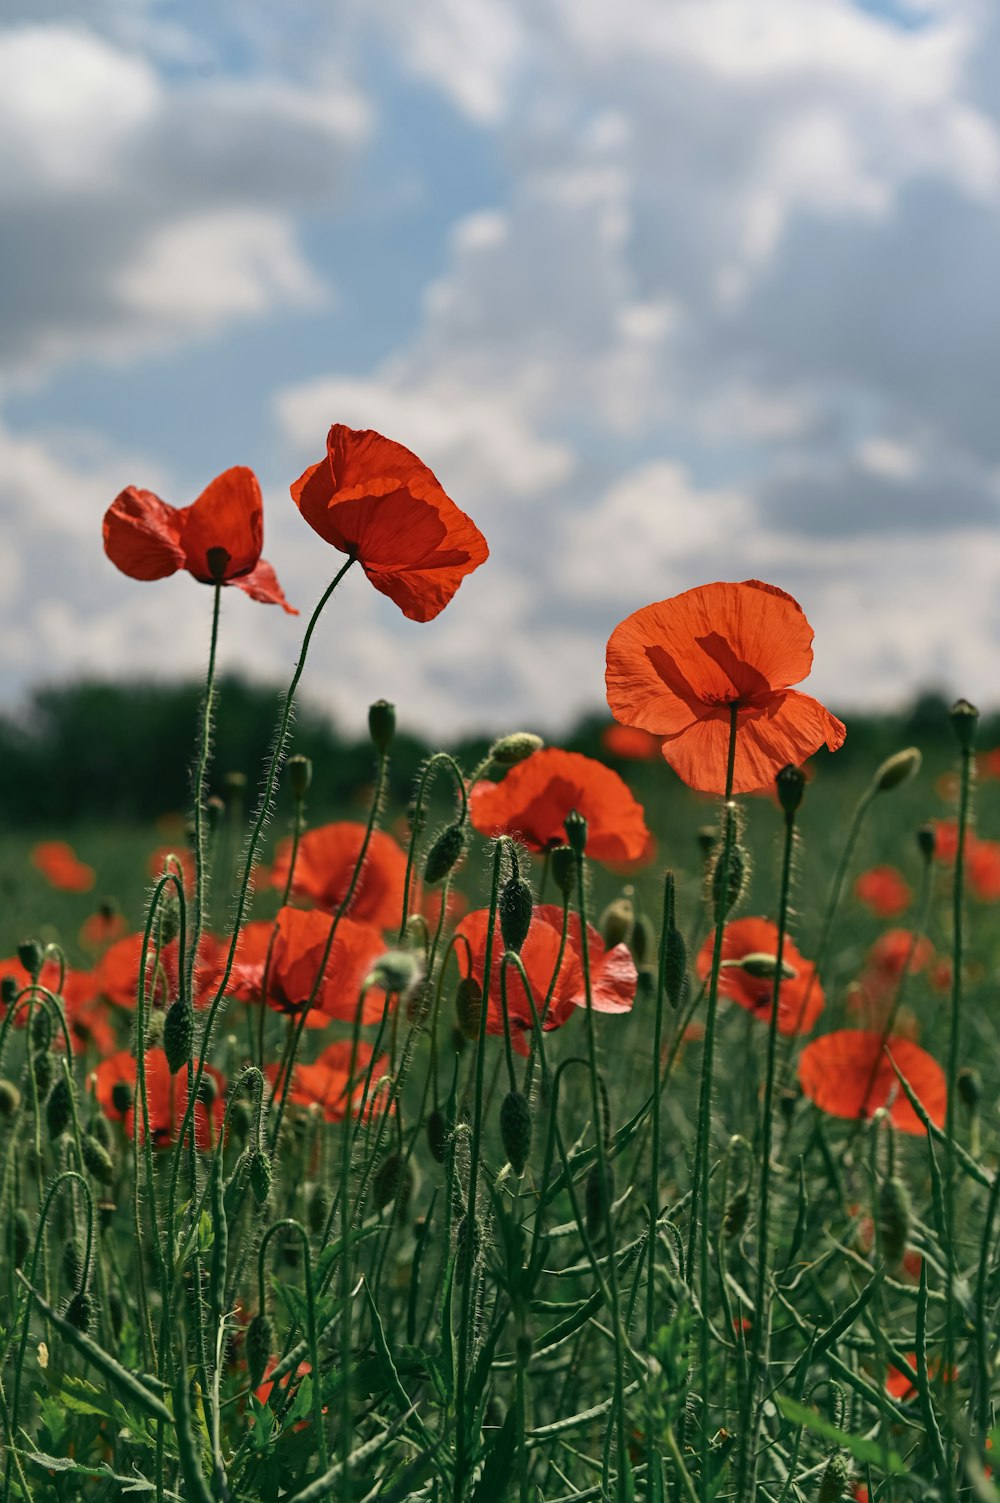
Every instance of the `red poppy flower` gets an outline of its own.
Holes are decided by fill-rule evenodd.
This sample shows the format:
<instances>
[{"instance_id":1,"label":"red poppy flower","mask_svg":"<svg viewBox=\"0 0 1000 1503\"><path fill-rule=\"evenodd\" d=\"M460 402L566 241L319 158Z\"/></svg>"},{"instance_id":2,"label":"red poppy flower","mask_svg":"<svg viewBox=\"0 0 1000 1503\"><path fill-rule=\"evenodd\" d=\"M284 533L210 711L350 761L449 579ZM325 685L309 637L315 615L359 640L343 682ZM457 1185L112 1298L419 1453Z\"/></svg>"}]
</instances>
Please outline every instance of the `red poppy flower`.
<instances>
[{"instance_id":1,"label":"red poppy flower","mask_svg":"<svg viewBox=\"0 0 1000 1503\"><path fill-rule=\"evenodd\" d=\"M188 1084L188 1067L184 1066L176 1075L171 1075L164 1050L158 1048L148 1049L145 1057L146 1091L151 1135L155 1147L165 1146L175 1140L187 1106ZM130 1050L123 1050L102 1061L93 1074L94 1089L101 1108L110 1120L124 1122L126 1134L131 1138L138 1091L138 1068L136 1059ZM225 1109L223 1076L215 1069L206 1065L205 1072L217 1090L211 1106L211 1129L207 1109L201 1100L196 1104L194 1115L196 1144L201 1150L211 1147L221 1127ZM114 1086L124 1083L131 1089L134 1104L123 1113L114 1103ZM139 1123L139 1141L144 1141L143 1116L140 1108Z\"/></svg>"},{"instance_id":2,"label":"red poppy flower","mask_svg":"<svg viewBox=\"0 0 1000 1503\"><path fill-rule=\"evenodd\" d=\"M349 889L365 836L365 826L357 822L346 821L331 823L306 832L299 842L291 894L307 898L330 913L340 906ZM350 915L355 921L372 924L381 929L396 928L401 919L407 860L405 853L389 834L374 830L370 840L363 868L350 905ZM292 842L288 839L279 843L270 875L271 885L283 890L288 874Z\"/></svg>"},{"instance_id":3,"label":"red poppy flower","mask_svg":"<svg viewBox=\"0 0 1000 1503\"><path fill-rule=\"evenodd\" d=\"M126 933L128 926L124 915L108 906L102 905L96 912L88 916L80 928L78 937L81 947L88 951L99 952Z\"/></svg>"},{"instance_id":4,"label":"red poppy flower","mask_svg":"<svg viewBox=\"0 0 1000 1503\"><path fill-rule=\"evenodd\" d=\"M483 781L473 787L470 797L470 816L473 826L486 836L514 835L532 851L542 851L565 843L565 817L574 809L588 821L587 854L595 859L622 865L640 864L651 849L652 837L646 825L643 810L619 775L593 758L555 748L541 748L512 768L499 784Z\"/></svg>"},{"instance_id":5,"label":"red poppy flower","mask_svg":"<svg viewBox=\"0 0 1000 1503\"><path fill-rule=\"evenodd\" d=\"M910 1134L921 1135L926 1131L901 1088L889 1055L910 1085L932 1121L940 1127L944 1122L946 1102L946 1077L937 1062L917 1044L894 1035L884 1043L881 1033L856 1030L837 1030L808 1044L799 1059L799 1077L804 1092L821 1110L851 1121L869 1117L886 1105L895 1128Z\"/></svg>"},{"instance_id":6,"label":"red poppy flower","mask_svg":"<svg viewBox=\"0 0 1000 1503\"><path fill-rule=\"evenodd\" d=\"M74 1052L83 1054L89 1047L102 1058L113 1052L117 1041L105 1001L98 996L94 976L90 971L67 971L62 992L67 1023ZM55 1041L58 1047L59 1039L58 1034Z\"/></svg>"},{"instance_id":7,"label":"red poppy flower","mask_svg":"<svg viewBox=\"0 0 1000 1503\"><path fill-rule=\"evenodd\" d=\"M305 519L329 544L357 558L372 584L396 603L408 618L422 623L434 618L447 605L466 576L489 557L485 539L470 519L451 501L432 472L411 451L371 430L355 430L335 423L328 432L326 457L308 469L291 487L291 496Z\"/></svg>"},{"instance_id":8,"label":"red poppy flower","mask_svg":"<svg viewBox=\"0 0 1000 1503\"><path fill-rule=\"evenodd\" d=\"M278 1364L276 1359L270 1358L265 1367L263 1380L254 1391L254 1396L260 1404L267 1405L274 1385L270 1375ZM296 1385L296 1380L300 1379L312 1371L311 1364L307 1361L302 1361L298 1365L292 1385L293 1389ZM308 1427L308 1421L301 1421L292 1426L296 1431ZM323 1413L327 1412L324 1406Z\"/></svg>"},{"instance_id":9,"label":"red poppy flower","mask_svg":"<svg viewBox=\"0 0 1000 1503\"><path fill-rule=\"evenodd\" d=\"M1000 746L982 753L977 758L977 769L981 777L990 778L1000 778Z\"/></svg>"},{"instance_id":10,"label":"red poppy flower","mask_svg":"<svg viewBox=\"0 0 1000 1503\"><path fill-rule=\"evenodd\" d=\"M10 976L16 980L19 992L29 985L31 977L17 956L0 961L0 982ZM45 960L38 979L41 986L53 992L57 991L60 973L60 968L58 962L50 958ZM28 1010L26 1006L21 1009L16 1020L16 1025L23 1026L27 1019Z\"/></svg>"},{"instance_id":11,"label":"red poppy flower","mask_svg":"<svg viewBox=\"0 0 1000 1503\"><path fill-rule=\"evenodd\" d=\"M912 890L898 870L890 865L878 865L859 875L854 886L855 896L877 916L883 918L897 917L908 907L912 899Z\"/></svg>"},{"instance_id":12,"label":"red poppy flower","mask_svg":"<svg viewBox=\"0 0 1000 1503\"><path fill-rule=\"evenodd\" d=\"M916 1397L917 1389L907 1374L894 1366L890 1365L887 1372L885 1387L890 1396L902 1402L908 1402ZM928 1376L933 1380L942 1372L942 1365L939 1358L932 1358L927 1365ZM906 1353L908 1363L917 1371L917 1356L915 1352ZM957 1367L951 1367L951 1381L958 1377Z\"/></svg>"},{"instance_id":13,"label":"red poppy flower","mask_svg":"<svg viewBox=\"0 0 1000 1503\"><path fill-rule=\"evenodd\" d=\"M724 928L722 947L723 964L719 978L719 995L729 998L765 1022L769 1022L773 993L773 979L749 974L740 964L726 965L726 961L738 962L751 955L776 956L778 933L776 925L764 918L748 917L733 921ZM777 1027L782 1034L788 1036L811 1032L824 1006L824 992L814 977L815 966L801 955L793 941L786 934L782 960L797 973L782 981L779 990ZM714 932L704 942L696 960L697 973L702 980L710 975L714 944Z\"/></svg>"},{"instance_id":14,"label":"red poppy flower","mask_svg":"<svg viewBox=\"0 0 1000 1503\"><path fill-rule=\"evenodd\" d=\"M662 755L690 787L710 793L725 792L732 705L738 709L733 792L744 793L765 787L784 765L801 763L825 743L831 751L843 745L846 728L818 702L790 687L805 678L812 667L812 630L797 602L776 587L754 580L737 583L713 583L643 608L618 625L607 644L607 701L617 720L663 738Z\"/></svg>"},{"instance_id":15,"label":"red poppy flower","mask_svg":"<svg viewBox=\"0 0 1000 1503\"><path fill-rule=\"evenodd\" d=\"M923 1261L921 1254L909 1246L904 1252L900 1267L900 1273L906 1275L907 1279L915 1283L919 1283ZM857 1241L861 1251L866 1254L870 1252L875 1244L875 1224L872 1216L867 1214L860 1217L857 1227ZM853 1215L858 1215L859 1209L856 1205L849 1208Z\"/></svg>"},{"instance_id":16,"label":"red poppy flower","mask_svg":"<svg viewBox=\"0 0 1000 1503\"><path fill-rule=\"evenodd\" d=\"M112 944L98 962L93 973L97 993L121 1008L134 1011L137 1002L143 942L143 935L135 932ZM155 947L151 942L147 954L147 1006L167 1007L177 997L179 986L178 963L178 940L173 940L162 948L154 968ZM214 936L205 933L201 938L195 973L195 1006L205 1006L211 999L214 980L218 977L220 957L226 951Z\"/></svg>"},{"instance_id":17,"label":"red poppy flower","mask_svg":"<svg viewBox=\"0 0 1000 1503\"><path fill-rule=\"evenodd\" d=\"M934 959L934 947L926 936L915 937L911 931L894 927L884 932L870 948L864 972L861 977L861 984L872 1000L877 1002L895 993L912 950L912 957L909 961L909 973L914 974L922 970Z\"/></svg>"},{"instance_id":18,"label":"red poppy flower","mask_svg":"<svg viewBox=\"0 0 1000 1503\"><path fill-rule=\"evenodd\" d=\"M93 887L95 880L95 869L79 860L72 848L67 842L56 840L39 842L32 849L30 859L52 887L61 890L73 892L85 892Z\"/></svg>"},{"instance_id":19,"label":"red poppy flower","mask_svg":"<svg viewBox=\"0 0 1000 1503\"><path fill-rule=\"evenodd\" d=\"M581 956L581 932L578 915L571 914L564 953L547 1013L543 1013L559 954L563 917L561 906L540 904L533 912L531 924L520 953L537 1011L546 1031L563 1026L575 1008L586 1008L587 1002ZM588 946L593 1010L615 1014L632 1010L638 976L630 951L624 943L607 949L597 931L588 924ZM458 943L456 952L463 977L470 974L483 986L489 911L483 908L465 916L455 930L467 940L469 949ZM531 1006L518 970L508 966L506 979L507 1005L514 1047L526 1054L533 1023ZM500 985L500 968L504 947L498 920L495 930L486 1029L490 1034L503 1035L504 1025Z\"/></svg>"},{"instance_id":20,"label":"red poppy flower","mask_svg":"<svg viewBox=\"0 0 1000 1503\"><path fill-rule=\"evenodd\" d=\"M147 863L147 874L154 879L159 880L167 870L176 873L181 877L185 891L189 896L193 894L195 883L195 861L193 853L187 845L177 843L159 846L151 854ZM177 890L171 885L167 890L168 895Z\"/></svg>"},{"instance_id":21,"label":"red poppy flower","mask_svg":"<svg viewBox=\"0 0 1000 1503\"><path fill-rule=\"evenodd\" d=\"M1000 841L975 839L969 854L967 873L970 891L980 902L995 902L1000 900Z\"/></svg>"},{"instance_id":22,"label":"red poppy flower","mask_svg":"<svg viewBox=\"0 0 1000 1503\"><path fill-rule=\"evenodd\" d=\"M655 760L660 754L662 739L636 727L613 722L602 730L601 743L603 750L611 756L624 760Z\"/></svg>"},{"instance_id":23,"label":"red poppy flower","mask_svg":"<svg viewBox=\"0 0 1000 1503\"><path fill-rule=\"evenodd\" d=\"M192 505L178 510L150 492L131 486L122 491L105 514L103 529L105 552L123 573L143 581L160 579L184 569L202 583L235 585L257 601L281 605L289 613L298 614L287 602L271 565L262 560L263 510L260 486L253 471L241 465L224 471L211 482Z\"/></svg>"},{"instance_id":24,"label":"red poppy flower","mask_svg":"<svg viewBox=\"0 0 1000 1503\"><path fill-rule=\"evenodd\" d=\"M250 1003L265 1003L276 1011L298 1016L313 991L330 932L332 919L324 912L283 907L274 922L253 923L245 927L228 987L230 994ZM315 999L306 1019L307 1026L322 1027L333 1017L351 1021L355 1017L363 982L385 946L378 928L346 918L340 920ZM384 1012L384 996L366 992L361 1017L363 1023L379 1021ZM263 995L266 972L268 994Z\"/></svg>"},{"instance_id":25,"label":"red poppy flower","mask_svg":"<svg viewBox=\"0 0 1000 1503\"><path fill-rule=\"evenodd\" d=\"M348 1103L348 1084L351 1072L352 1042L338 1041L328 1046L313 1064L297 1064L293 1072L288 1098L294 1103L305 1107L319 1106L327 1122L342 1122L349 1111L355 1117L361 1109L365 1083L374 1052L372 1045L359 1040L355 1058L354 1083ZM366 1112L379 1111L385 1094L376 1090L378 1082L387 1074L389 1067L388 1056L382 1055L374 1062ZM265 1072L273 1086L278 1074L278 1066L268 1066Z\"/></svg>"}]
</instances>

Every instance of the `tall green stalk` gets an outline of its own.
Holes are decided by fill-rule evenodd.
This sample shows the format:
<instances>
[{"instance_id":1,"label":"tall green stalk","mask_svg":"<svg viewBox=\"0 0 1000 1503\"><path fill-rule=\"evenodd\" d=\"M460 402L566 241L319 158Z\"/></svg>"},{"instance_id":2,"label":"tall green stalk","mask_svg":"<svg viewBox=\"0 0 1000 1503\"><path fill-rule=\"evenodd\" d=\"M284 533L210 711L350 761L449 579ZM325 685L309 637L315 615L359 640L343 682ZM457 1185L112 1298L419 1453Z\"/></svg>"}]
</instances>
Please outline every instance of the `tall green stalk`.
<instances>
[{"instance_id":1,"label":"tall green stalk","mask_svg":"<svg viewBox=\"0 0 1000 1503\"><path fill-rule=\"evenodd\" d=\"M185 995L194 1006L194 976L204 923L206 882L207 878L204 832L206 775L210 758L215 694L216 662L220 617L221 583L216 583L213 590L213 606L208 665L199 723L198 746L194 785L194 840L195 874L194 907L189 946L185 961L186 980Z\"/></svg>"}]
</instances>

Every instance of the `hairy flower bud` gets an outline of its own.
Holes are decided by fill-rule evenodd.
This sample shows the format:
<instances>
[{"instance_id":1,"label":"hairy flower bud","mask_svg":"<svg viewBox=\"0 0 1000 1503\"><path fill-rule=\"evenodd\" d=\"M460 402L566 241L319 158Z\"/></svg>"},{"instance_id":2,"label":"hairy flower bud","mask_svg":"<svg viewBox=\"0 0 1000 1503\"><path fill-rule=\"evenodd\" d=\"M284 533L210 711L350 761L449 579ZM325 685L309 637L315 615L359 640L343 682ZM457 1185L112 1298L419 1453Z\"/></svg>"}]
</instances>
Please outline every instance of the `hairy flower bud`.
<instances>
[{"instance_id":1,"label":"hairy flower bud","mask_svg":"<svg viewBox=\"0 0 1000 1503\"><path fill-rule=\"evenodd\" d=\"M533 733L519 732L510 734L495 741L490 749L489 758L496 765L502 767L511 767L523 761L544 746L543 739Z\"/></svg>"},{"instance_id":2,"label":"hairy flower bud","mask_svg":"<svg viewBox=\"0 0 1000 1503\"><path fill-rule=\"evenodd\" d=\"M621 897L612 901L605 909L601 915L598 926L606 947L610 949L619 944L628 943L633 935L635 923L635 915L633 903L628 897Z\"/></svg>"},{"instance_id":3,"label":"hairy flower bud","mask_svg":"<svg viewBox=\"0 0 1000 1503\"><path fill-rule=\"evenodd\" d=\"M33 1062L33 1071L37 1092L39 1099L43 1099L49 1091L53 1080L55 1071L53 1055L48 1051L35 1054Z\"/></svg>"},{"instance_id":4,"label":"hairy flower bud","mask_svg":"<svg viewBox=\"0 0 1000 1503\"><path fill-rule=\"evenodd\" d=\"M635 916L630 942L633 955L639 966L654 956L656 944L655 936L651 922L647 915L640 914Z\"/></svg>"},{"instance_id":5,"label":"hairy flower bud","mask_svg":"<svg viewBox=\"0 0 1000 1503\"><path fill-rule=\"evenodd\" d=\"M109 1186L114 1180L114 1164L107 1147L103 1146L93 1135L85 1135L81 1144L83 1161L87 1170L98 1183Z\"/></svg>"},{"instance_id":6,"label":"hairy flower bud","mask_svg":"<svg viewBox=\"0 0 1000 1503\"><path fill-rule=\"evenodd\" d=\"M37 939L25 939L17 947L18 959L33 981L37 981L44 962L44 947Z\"/></svg>"},{"instance_id":7,"label":"hairy flower bud","mask_svg":"<svg viewBox=\"0 0 1000 1503\"><path fill-rule=\"evenodd\" d=\"M549 865L556 887L564 897L571 896L575 888L577 877L577 865L578 859L575 851L568 845L554 847L549 853Z\"/></svg>"},{"instance_id":8,"label":"hairy flower bud","mask_svg":"<svg viewBox=\"0 0 1000 1503\"><path fill-rule=\"evenodd\" d=\"M514 1172L519 1176L523 1173L530 1153L532 1138L532 1124L530 1108L527 1097L520 1091L512 1090L503 1098L500 1111L500 1131L504 1150Z\"/></svg>"},{"instance_id":9,"label":"hairy flower bud","mask_svg":"<svg viewBox=\"0 0 1000 1503\"><path fill-rule=\"evenodd\" d=\"M739 840L733 839L730 845L728 868L726 872L724 843L720 841L713 860L710 889L711 893L711 904L716 923L722 923L737 905L745 892L749 875L749 854ZM725 892L723 891L724 871L725 875Z\"/></svg>"},{"instance_id":10,"label":"hairy flower bud","mask_svg":"<svg viewBox=\"0 0 1000 1503\"><path fill-rule=\"evenodd\" d=\"M72 1088L69 1079L64 1075L59 1075L52 1087L46 1103L46 1124L50 1139L54 1142L69 1128L72 1119L73 1099Z\"/></svg>"},{"instance_id":11,"label":"hairy flower bud","mask_svg":"<svg viewBox=\"0 0 1000 1503\"><path fill-rule=\"evenodd\" d=\"M87 1290L78 1290L69 1301L64 1312L64 1318L76 1329L84 1334L88 1332L93 1322L94 1309L92 1300Z\"/></svg>"},{"instance_id":12,"label":"hairy flower bud","mask_svg":"<svg viewBox=\"0 0 1000 1503\"><path fill-rule=\"evenodd\" d=\"M528 935L532 918L534 898L530 884L519 875L515 858L514 872L501 888L498 903L501 931L504 945L507 950L519 953Z\"/></svg>"},{"instance_id":13,"label":"hairy flower bud","mask_svg":"<svg viewBox=\"0 0 1000 1503\"><path fill-rule=\"evenodd\" d=\"M441 881L455 868L464 853L466 836L464 824L456 821L445 828L435 839L426 855L424 869L425 880L431 884Z\"/></svg>"},{"instance_id":14,"label":"hairy flower bud","mask_svg":"<svg viewBox=\"0 0 1000 1503\"><path fill-rule=\"evenodd\" d=\"M394 949L386 952L375 961L366 980L366 985L380 988L387 993L406 996L419 984L423 974L423 965L419 956L411 950Z\"/></svg>"},{"instance_id":15,"label":"hairy flower bud","mask_svg":"<svg viewBox=\"0 0 1000 1503\"><path fill-rule=\"evenodd\" d=\"M189 1002L180 998L168 1009L164 1020L163 1045L170 1074L177 1074L190 1060L194 1034L194 1012Z\"/></svg>"},{"instance_id":16,"label":"hairy flower bud","mask_svg":"<svg viewBox=\"0 0 1000 1503\"><path fill-rule=\"evenodd\" d=\"M909 1194L905 1185L896 1175L883 1180L879 1190L877 1208L877 1223L880 1248L889 1268L896 1268L900 1265L907 1246L911 1222L911 1206Z\"/></svg>"},{"instance_id":17,"label":"hairy flower bud","mask_svg":"<svg viewBox=\"0 0 1000 1503\"><path fill-rule=\"evenodd\" d=\"M160 943L165 946L177 938L180 928L180 902L175 886L171 883L163 891L157 909ZM182 870L179 859L175 856L165 858L165 868L174 871Z\"/></svg>"},{"instance_id":18,"label":"hairy flower bud","mask_svg":"<svg viewBox=\"0 0 1000 1503\"><path fill-rule=\"evenodd\" d=\"M270 1319L261 1311L252 1320L247 1330L245 1348L251 1388L255 1388L260 1385L270 1357L273 1340L273 1332Z\"/></svg>"},{"instance_id":19,"label":"hairy flower bud","mask_svg":"<svg viewBox=\"0 0 1000 1503\"><path fill-rule=\"evenodd\" d=\"M983 1083L981 1073L973 1067L962 1068L957 1077L956 1084L959 1098L968 1111L973 1112L977 1110L982 1094Z\"/></svg>"},{"instance_id":20,"label":"hairy flower bud","mask_svg":"<svg viewBox=\"0 0 1000 1503\"><path fill-rule=\"evenodd\" d=\"M370 706L368 716L369 731L372 742L377 751L383 754L387 752L395 736L396 722L396 714L395 705L381 698Z\"/></svg>"},{"instance_id":21,"label":"hairy flower bud","mask_svg":"<svg viewBox=\"0 0 1000 1503\"><path fill-rule=\"evenodd\" d=\"M303 801L311 785L313 772L313 765L311 759L303 754L297 754L289 758L287 765L287 773L290 789L294 800L299 804Z\"/></svg>"},{"instance_id":22,"label":"hairy flower bud","mask_svg":"<svg viewBox=\"0 0 1000 1503\"><path fill-rule=\"evenodd\" d=\"M775 779L777 795L781 806L786 815L795 815L801 804L806 782L805 775L801 768L789 763L779 771Z\"/></svg>"},{"instance_id":23,"label":"hairy flower bud","mask_svg":"<svg viewBox=\"0 0 1000 1503\"><path fill-rule=\"evenodd\" d=\"M251 1153L248 1166L248 1176L253 1196L258 1207L263 1208L267 1201L270 1191L272 1179L272 1168L270 1160L265 1153L258 1149Z\"/></svg>"},{"instance_id":24,"label":"hairy flower bud","mask_svg":"<svg viewBox=\"0 0 1000 1503\"><path fill-rule=\"evenodd\" d=\"M919 851L926 862L930 862L934 857L936 849L936 833L934 825L930 822L920 825L916 832L916 839Z\"/></svg>"},{"instance_id":25,"label":"hairy flower bud","mask_svg":"<svg viewBox=\"0 0 1000 1503\"><path fill-rule=\"evenodd\" d=\"M61 1259L63 1280L67 1287L74 1290L79 1286L82 1269L82 1260L81 1251L78 1241L74 1238L70 1238L64 1245Z\"/></svg>"},{"instance_id":26,"label":"hairy flower bud","mask_svg":"<svg viewBox=\"0 0 1000 1503\"><path fill-rule=\"evenodd\" d=\"M13 1212L11 1220L11 1230L13 1261L13 1265L15 1269L21 1268L26 1260L31 1241L31 1227L28 1214L23 1208L19 1208Z\"/></svg>"},{"instance_id":27,"label":"hairy flower bud","mask_svg":"<svg viewBox=\"0 0 1000 1503\"><path fill-rule=\"evenodd\" d=\"M5 1011L16 1004L20 990L19 984L15 976L7 974L0 981L0 1001Z\"/></svg>"},{"instance_id":28,"label":"hairy flower bud","mask_svg":"<svg viewBox=\"0 0 1000 1503\"><path fill-rule=\"evenodd\" d=\"M824 1471L817 1496L817 1503L838 1503L847 1496L851 1481L851 1471L846 1459L841 1452L835 1452L830 1458Z\"/></svg>"},{"instance_id":29,"label":"hairy flower bud","mask_svg":"<svg viewBox=\"0 0 1000 1503\"><path fill-rule=\"evenodd\" d=\"M778 965L777 956L762 952L753 952L737 959L721 960L722 968L740 968L750 977L757 980L773 980L778 973ZM799 973L783 958L781 965L781 980L795 979Z\"/></svg>"},{"instance_id":30,"label":"hairy flower bud","mask_svg":"<svg viewBox=\"0 0 1000 1503\"><path fill-rule=\"evenodd\" d=\"M407 1160L400 1153L392 1153L383 1160L375 1174L372 1183L372 1195L376 1207L381 1210L398 1203L400 1214L404 1214L412 1191L412 1174Z\"/></svg>"},{"instance_id":31,"label":"hairy flower bud","mask_svg":"<svg viewBox=\"0 0 1000 1503\"><path fill-rule=\"evenodd\" d=\"M885 760L875 772L872 782L872 788L877 793L891 791L917 775L922 762L922 755L918 748L910 747L894 754Z\"/></svg>"},{"instance_id":32,"label":"hairy flower bud","mask_svg":"<svg viewBox=\"0 0 1000 1503\"><path fill-rule=\"evenodd\" d=\"M588 822L584 816L574 809L567 814L564 824L567 842L578 857L582 858L585 852L588 833Z\"/></svg>"},{"instance_id":33,"label":"hairy flower bud","mask_svg":"<svg viewBox=\"0 0 1000 1503\"><path fill-rule=\"evenodd\" d=\"M132 1107L134 1096L134 1092L131 1083L125 1080L117 1080L112 1084L111 1093L111 1101L115 1112L124 1117Z\"/></svg>"},{"instance_id":34,"label":"hairy flower bud","mask_svg":"<svg viewBox=\"0 0 1000 1503\"><path fill-rule=\"evenodd\" d=\"M455 1008L458 1027L463 1037L471 1041L478 1041L480 1030L483 1005L483 995L482 990L475 978L469 975L460 981L456 991Z\"/></svg>"},{"instance_id":35,"label":"hairy flower bud","mask_svg":"<svg viewBox=\"0 0 1000 1503\"><path fill-rule=\"evenodd\" d=\"M21 1100L21 1093L17 1086L11 1081L5 1078L0 1080L0 1119L9 1119L14 1117L20 1108Z\"/></svg>"},{"instance_id":36,"label":"hairy flower bud","mask_svg":"<svg viewBox=\"0 0 1000 1503\"><path fill-rule=\"evenodd\" d=\"M963 697L953 704L950 713L951 723L960 748L964 752L971 752L975 742L979 719L979 710Z\"/></svg>"},{"instance_id":37,"label":"hairy flower bud","mask_svg":"<svg viewBox=\"0 0 1000 1503\"><path fill-rule=\"evenodd\" d=\"M668 930L665 937L664 964L665 991L669 1004L675 1011L680 1008L687 994L688 981L686 940L678 927L672 925Z\"/></svg>"},{"instance_id":38,"label":"hairy flower bud","mask_svg":"<svg viewBox=\"0 0 1000 1503\"><path fill-rule=\"evenodd\" d=\"M456 1250L455 1273L456 1280L460 1285L464 1284L479 1257L482 1246L482 1230L478 1220L464 1215L459 1222L456 1231Z\"/></svg>"}]
</instances>

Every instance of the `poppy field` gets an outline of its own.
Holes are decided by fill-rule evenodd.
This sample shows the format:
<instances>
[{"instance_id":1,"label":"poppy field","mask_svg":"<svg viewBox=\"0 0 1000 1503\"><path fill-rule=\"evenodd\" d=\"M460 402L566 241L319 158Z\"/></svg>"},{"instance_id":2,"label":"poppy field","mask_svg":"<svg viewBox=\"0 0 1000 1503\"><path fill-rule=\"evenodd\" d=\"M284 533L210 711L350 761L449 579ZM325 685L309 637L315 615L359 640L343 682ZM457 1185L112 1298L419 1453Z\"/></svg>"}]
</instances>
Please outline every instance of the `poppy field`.
<instances>
[{"instance_id":1,"label":"poppy field","mask_svg":"<svg viewBox=\"0 0 1000 1503\"><path fill-rule=\"evenodd\" d=\"M230 468L181 509L132 485L109 504L102 533L106 560L144 588L179 572L201 585L209 668L192 744L190 819L131 837L151 862L119 906L97 900L118 857L70 829L18 847L31 904L10 897L0 969L0 1423L3 1499L302 1500L560 1503L581 1499L670 1503L1000 1499L992 1474L1000 1272L1000 1133L996 1110L1000 759L965 699L943 715L944 759L903 743L848 779L835 770L851 728L807 692L814 638L803 607L774 581L696 582L679 596L637 606L606 642L607 721L599 759L513 727L473 761L433 750L401 805L389 797L397 709L375 698L369 712L371 781L365 808L318 821L310 812L322 771L295 747L295 705L347 571L356 567L413 623L432 621L489 558L486 539L423 462L391 438L334 424L323 457L290 486L291 499L329 557L329 586L307 616L264 766L235 778L214 756L217 644L228 627L225 589L296 614L263 551L263 501L252 470Z\"/></svg>"}]
</instances>

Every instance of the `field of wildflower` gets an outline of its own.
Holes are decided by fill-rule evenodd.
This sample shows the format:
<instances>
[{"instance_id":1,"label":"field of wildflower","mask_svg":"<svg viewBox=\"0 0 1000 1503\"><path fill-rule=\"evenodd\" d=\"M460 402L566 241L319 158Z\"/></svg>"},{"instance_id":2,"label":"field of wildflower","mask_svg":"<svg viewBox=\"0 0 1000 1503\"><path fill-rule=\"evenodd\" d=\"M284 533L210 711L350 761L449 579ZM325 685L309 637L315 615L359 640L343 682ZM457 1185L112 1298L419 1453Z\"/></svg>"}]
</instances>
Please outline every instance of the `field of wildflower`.
<instances>
[{"instance_id":1,"label":"field of wildflower","mask_svg":"<svg viewBox=\"0 0 1000 1503\"><path fill-rule=\"evenodd\" d=\"M607 642L607 708L601 758L553 746L517 726L472 761L432 751L398 808L389 796L397 709L372 702L367 807L313 820L313 761L296 748L295 702L347 571L355 566L413 622L431 621L488 558L487 542L422 461L391 438L334 424L324 457L291 486L292 499L330 557L329 585L306 621L263 768L234 773L213 754L225 588L291 611L262 546L262 494L250 469L228 469L184 509L131 486L108 506L102 538L110 566L149 584L182 570L203 586L208 677L191 726L191 816L164 827L4 838L0 1038L0 1418L3 1500L321 1500L536 1503L1000 1499L991 1478L1000 1279L1000 1159L995 1018L1000 852L1000 760L964 699L943 716L948 755L904 744L847 779L835 767L849 728L806 692L814 637L802 607L774 581L704 582L667 601L639 602ZM97 898L135 873L120 906Z\"/></svg>"}]
</instances>

